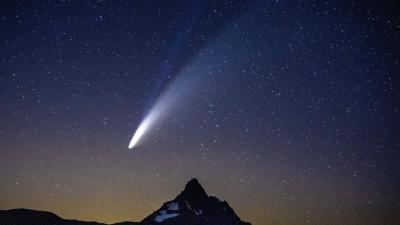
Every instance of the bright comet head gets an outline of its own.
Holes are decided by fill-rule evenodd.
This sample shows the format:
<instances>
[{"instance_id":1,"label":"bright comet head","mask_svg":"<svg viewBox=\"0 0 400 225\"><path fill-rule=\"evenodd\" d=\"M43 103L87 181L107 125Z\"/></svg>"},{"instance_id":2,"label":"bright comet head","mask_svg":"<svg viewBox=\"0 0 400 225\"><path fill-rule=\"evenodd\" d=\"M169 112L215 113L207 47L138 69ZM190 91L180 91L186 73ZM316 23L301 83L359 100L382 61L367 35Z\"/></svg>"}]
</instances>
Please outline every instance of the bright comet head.
<instances>
[{"instance_id":1,"label":"bright comet head","mask_svg":"<svg viewBox=\"0 0 400 225\"><path fill-rule=\"evenodd\" d=\"M143 136L149 129L159 117L160 111L163 111L162 109L160 110L160 108L164 108L165 106L164 107L160 107L160 103L158 103L152 108L149 114L145 117L136 130L129 144L128 148L131 149L137 146L138 142L143 138Z\"/></svg>"},{"instance_id":2,"label":"bright comet head","mask_svg":"<svg viewBox=\"0 0 400 225\"><path fill-rule=\"evenodd\" d=\"M134 135L131 140L128 147L130 148L128 149L131 149L136 146L138 142L145 132L148 126L149 125L145 125L147 124L143 122L143 123L140 124L138 128L135 132Z\"/></svg>"}]
</instances>

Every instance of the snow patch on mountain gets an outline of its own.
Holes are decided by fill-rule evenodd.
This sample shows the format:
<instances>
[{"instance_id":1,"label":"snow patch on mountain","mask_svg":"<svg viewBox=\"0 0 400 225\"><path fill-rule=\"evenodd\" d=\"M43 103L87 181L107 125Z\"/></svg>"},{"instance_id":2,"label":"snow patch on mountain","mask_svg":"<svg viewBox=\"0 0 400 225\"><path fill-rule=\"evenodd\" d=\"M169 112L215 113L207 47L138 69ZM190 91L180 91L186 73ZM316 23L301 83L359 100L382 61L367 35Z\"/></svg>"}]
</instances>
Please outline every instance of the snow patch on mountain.
<instances>
[{"instance_id":1,"label":"snow patch on mountain","mask_svg":"<svg viewBox=\"0 0 400 225\"><path fill-rule=\"evenodd\" d=\"M186 207L190 210L192 210L190 205L189 202L185 201Z\"/></svg>"},{"instance_id":2,"label":"snow patch on mountain","mask_svg":"<svg viewBox=\"0 0 400 225\"><path fill-rule=\"evenodd\" d=\"M166 210L161 210L157 216L156 216L154 220L157 222L163 222L164 220L172 218L177 216L180 214L174 213L168 214Z\"/></svg>"},{"instance_id":3,"label":"snow patch on mountain","mask_svg":"<svg viewBox=\"0 0 400 225\"><path fill-rule=\"evenodd\" d=\"M168 210L175 211L179 210L179 206L178 203L174 202L170 202L172 203L167 204Z\"/></svg>"},{"instance_id":4,"label":"snow patch on mountain","mask_svg":"<svg viewBox=\"0 0 400 225\"><path fill-rule=\"evenodd\" d=\"M194 210L194 213L197 215L201 215L202 214L202 210Z\"/></svg>"}]
</instances>

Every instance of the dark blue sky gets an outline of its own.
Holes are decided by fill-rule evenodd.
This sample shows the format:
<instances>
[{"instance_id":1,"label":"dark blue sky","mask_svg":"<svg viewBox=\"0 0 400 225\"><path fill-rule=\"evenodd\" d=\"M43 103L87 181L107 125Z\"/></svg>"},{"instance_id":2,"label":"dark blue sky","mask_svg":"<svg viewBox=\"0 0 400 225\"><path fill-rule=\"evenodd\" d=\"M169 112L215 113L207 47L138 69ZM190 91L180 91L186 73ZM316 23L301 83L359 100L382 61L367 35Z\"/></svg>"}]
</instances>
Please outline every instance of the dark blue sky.
<instances>
[{"instance_id":1,"label":"dark blue sky","mask_svg":"<svg viewBox=\"0 0 400 225\"><path fill-rule=\"evenodd\" d=\"M197 176L208 192L228 201L241 217L255 225L276 224L399 224L400 184L398 172L400 168L400 103L399 80L400 20L395 1L281 1L2 1L0 9L0 199L0 208L31 208L53 211L64 217L109 222L141 219L179 192L188 179ZM136 128L158 99L171 88L177 94L187 89L169 114L153 128L137 149L129 150L127 146Z\"/></svg>"}]
</instances>

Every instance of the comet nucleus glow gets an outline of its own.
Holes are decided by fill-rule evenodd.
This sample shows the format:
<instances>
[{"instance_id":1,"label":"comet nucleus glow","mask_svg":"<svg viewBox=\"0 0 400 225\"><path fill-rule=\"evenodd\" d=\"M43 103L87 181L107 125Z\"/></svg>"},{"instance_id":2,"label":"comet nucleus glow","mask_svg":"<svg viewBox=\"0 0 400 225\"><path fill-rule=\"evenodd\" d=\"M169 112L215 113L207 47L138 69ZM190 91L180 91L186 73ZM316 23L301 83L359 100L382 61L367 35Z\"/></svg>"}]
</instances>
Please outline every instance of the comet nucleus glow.
<instances>
[{"instance_id":1,"label":"comet nucleus glow","mask_svg":"<svg viewBox=\"0 0 400 225\"><path fill-rule=\"evenodd\" d=\"M129 149L131 149L136 146L141 137L144 135L148 128L151 124L153 120L149 117L146 117L145 119L139 126L135 132L131 140L129 145Z\"/></svg>"},{"instance_id":2,"label":"comet nucleus glow","mask_svg":"<svg viewBox=\"0 0 400 225\"><path fill-rule=\"evenodd\" d=\"M129 149L136 147L138 143L142 138L148 131L149 129L159 117L160 112L165 111L166 105L162 104L159 100L154 107L150 110L150 112L143 120L139 125L134 134L129 144Z\"/></svg>"}]
</instances>

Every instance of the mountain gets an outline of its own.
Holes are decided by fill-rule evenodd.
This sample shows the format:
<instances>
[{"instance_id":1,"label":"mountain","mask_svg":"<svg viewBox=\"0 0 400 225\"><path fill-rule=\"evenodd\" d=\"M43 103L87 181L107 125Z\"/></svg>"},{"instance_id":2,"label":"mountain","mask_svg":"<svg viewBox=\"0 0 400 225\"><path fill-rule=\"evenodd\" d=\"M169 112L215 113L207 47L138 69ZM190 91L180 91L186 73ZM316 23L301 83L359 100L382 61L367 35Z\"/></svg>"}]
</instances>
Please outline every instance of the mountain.
<instances>
[{"instance_id":1,"label":"mountain","mask_svg":"<svg viewBox=\"0 0 400 225\"><path fill-rule=\"evenodd\" d=\"M163 204L159 209L148 216L140 222L123 222L112 225L251 225L250 223L244 222L237 216L232 208L225 201L221 201L217 198L213 196L208 196L206 192L197 179L191 179L186 185L183 191L174 199ZM103 225L105 224L94 222L86 222L74 220L66 220L52 213L48 212L25 209L13 209L11 210L0 210L0 225L87 225Z\"/></svg>"},{"instance_id":2,"label":"mountain","mask_svg":"<svg viewBox=\"0 0 400 225\"><path fill-rule=\"evenodd\" d=\"M212 196L208 196L204 189L200 184L197 179L192 179L186 184L185 188L174 200L164 203L161 208L144 219L141 223L141 225L156 225L160 224L165 225L250 225L250 223L243 222L235 213L233 209L225 201L221 201L217 198Z\"/></svg>"}]
</instances>

